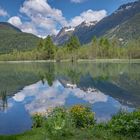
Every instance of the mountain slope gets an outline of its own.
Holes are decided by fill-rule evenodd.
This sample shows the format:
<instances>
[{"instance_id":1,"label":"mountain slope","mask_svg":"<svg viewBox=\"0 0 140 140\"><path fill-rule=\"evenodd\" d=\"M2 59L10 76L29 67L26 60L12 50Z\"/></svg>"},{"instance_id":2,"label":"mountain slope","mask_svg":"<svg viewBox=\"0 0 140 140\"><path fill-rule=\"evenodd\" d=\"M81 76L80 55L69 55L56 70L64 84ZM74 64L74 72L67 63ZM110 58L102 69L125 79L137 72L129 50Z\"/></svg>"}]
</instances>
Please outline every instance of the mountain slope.
<instances>
[{"instance_id":1,"label":"mountain slope","mask_svg":"<svg viewBox=\"0 0 140 140\"><path fill-rule=\"evenodd\" d=\"M4 22L0 22L0 54L7 53L11 52L16 49L17 50L21 51L30 50L36 47L38 42L39 38L34 35L28 33L24 33L19 29L8 23Z\"/></svg>"},{"instance_id":2,"label":"mountain slope","mask_svg":"<svg viewBox=\"0 0 140 140\"><path fill-rule=\"evenodd\" d=\"M140 13L140 1L136 1L136 2L129 3L121 6L112 14L109 16L103 19L94 26L91 30L87 32L81 37L79 37L79 40L83 43L87 43L91 41L94 35L96 35L98 37L105 35L108 31L113 29L117 27L118 26L124 25L124 24L126 21L128 25L129 24L129 20L133 17L139 13ZM121 31L120 29L120 32L123 32L123 30Z\"/></svg>"},{"instance_id":3,"label":"mountain slope","mask_svg":"<svg viewBox=\"0 0 140 140\"><path fill-rule=\"evenodd\" d=\"M59 33L55 36L53 38L54 43L59 45L64 43L68 41L71 36L72 36L75 29L71 27L65 27L61 29Z\"/></svg>"},{"instance_id":4,"label":"mountain slope","mask_svg":"<svg viewBox=\"0 0 140 140\"><path fill-rule=\"evenodd\" d=\"M130 41L128 40L138 39L140 36L140 13L137 14L133 17L128 20L120 25L108 31L106 35L104 36L111 38L117 38L122 40L123 42L123 40L127 41L125 40Z\"/></svg>"}]
</instances>

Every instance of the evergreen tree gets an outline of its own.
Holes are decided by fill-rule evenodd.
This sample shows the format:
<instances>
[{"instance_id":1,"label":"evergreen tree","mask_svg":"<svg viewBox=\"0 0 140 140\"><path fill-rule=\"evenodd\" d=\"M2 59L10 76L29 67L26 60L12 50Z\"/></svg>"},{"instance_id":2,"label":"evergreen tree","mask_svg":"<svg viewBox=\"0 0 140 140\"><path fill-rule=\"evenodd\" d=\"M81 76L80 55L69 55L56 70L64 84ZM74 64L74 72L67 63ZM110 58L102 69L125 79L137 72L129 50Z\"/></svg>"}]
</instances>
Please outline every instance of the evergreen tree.
<instances>
[{"instance_id":1,"label":"evergreen tree","mask_svg":"<svg viewBox=\"0 0 140 140\"><path fill-rule=\"evenodd\" d=\"M37 49L38 51L43 50L44 46L43 39L40 39L39 44L38 42Z\"/></svg>"},{"instance_id":2,"label":"evergreen tree","mask_svg":"<svg viewBox=\"0 0 140 140\"><path fill-rule=\"evenodd\" d=\"M81 45L80 44L78 37L74 36L72 36L69 41L67 45L68 50L71 51L75 50L79 48L80 48Z\"/></svg>"},{"instance_id":3,"label":"evergreen tree","mask_svg":"<svg viewBox=\"0 0 140 140\"><path fill-rule=\"evenodd\" d=\"M97 56L98 46L98 42L96 36L94 36L92 42L92 50L91 51L93 58L96 58Z\"/></svg>"},{"instance_id":4,"label":"evergreen tree","mask_svg":"<svg viewBox=\"0 0 140 140\"><path fill-rule=\"evenodd\" d=\"M74 36L72 36L67 44L67 48L68 50L71 54L71 58L70 58L72 62L75 60L79 59L78 58L77 55L78 57L78 50L80 47L81 46L79 41L78 37Z\"/></svg>"},{"instance_id":5,"label":"evergreen tree","mask_svg":"<svg viewBox=\"0 0 140 140\"><path fill-rule=\"evenodd\" d=\"M45 42L44 51L47 52L47 59L54 59L55 51L55 45L54 45L52 40L50 36L48 36L45 40Z\"/></svg>"},{"instance_id":6,"label":"evergreen tree","mask_svg":"<svg viewBox=\"0 0 140 140\"><path fill-rule=\"evenodd\" d=\"M93 45L97 43L97 39L96 36L94 36L92 41L93 43Z\"/></svg>"}]
</instances>

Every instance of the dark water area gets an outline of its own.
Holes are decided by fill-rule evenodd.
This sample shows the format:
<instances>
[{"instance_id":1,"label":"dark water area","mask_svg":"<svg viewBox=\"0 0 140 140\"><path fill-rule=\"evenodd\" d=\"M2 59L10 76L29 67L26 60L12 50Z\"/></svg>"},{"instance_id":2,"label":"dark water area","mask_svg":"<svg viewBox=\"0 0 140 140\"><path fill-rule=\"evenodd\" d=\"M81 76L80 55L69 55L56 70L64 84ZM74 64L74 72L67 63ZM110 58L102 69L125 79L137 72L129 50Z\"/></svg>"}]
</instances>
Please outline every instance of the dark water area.
<instances>
[{"instance_id":1,"label":"dark water area","mask_svg":"<svg viewBox=\"0 0 140 140\"><path fill-rule=\"evenodd\" d=\"M56 107L57 106L64 106L69 107L75 104L80 104L89 105L95 113L96 120L99 122L109 120L115 114L121 110L132 111L135 109L140 107L140 63L90 63L82 62L80 63L18 63L1 63L0 66L0 135L5 135L21 133L25 131L30 129L32 125L31 116L33 113L40 112L45 112L47 109Z\"/></svg>"}]
</instances>

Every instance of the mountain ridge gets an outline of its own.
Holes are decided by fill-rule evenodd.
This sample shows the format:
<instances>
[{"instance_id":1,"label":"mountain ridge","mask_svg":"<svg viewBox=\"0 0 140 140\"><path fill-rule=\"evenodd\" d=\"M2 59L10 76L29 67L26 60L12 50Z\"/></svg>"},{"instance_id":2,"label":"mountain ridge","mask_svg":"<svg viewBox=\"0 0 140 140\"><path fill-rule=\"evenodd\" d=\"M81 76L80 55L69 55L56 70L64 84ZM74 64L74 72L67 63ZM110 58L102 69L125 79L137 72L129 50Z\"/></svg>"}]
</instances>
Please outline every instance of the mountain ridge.
<instances>
[{"instance_id":1,"label":"mountain ridge","mask_svg":"<svg viewBox=\"0 0 140 140\"><path fill-rule=\"evenodd\" d=\"M63 34L62 38L61 35L60 37L61 32L57 33L59 34L59 37L57 34L54 41L56 44L63 44L67 41L68 41L71 36L77 36L82 44L84 44L88 43L92 40L93 36L102 37L102 36L111 37L110 31L113 30L115 31L115 28L117 28L117 26L123 26L126 22L128 23L132 17L134 21L137 21L133 18L140 18L139 16L135 17L135 15L140 13L140 0L134 2L130 2L122 5L110 15L104 18L100 21L99 22L94 24L95 25L87 26L82 26L83 24L82 22L80 25L76 26L74 31L69 34L69 36L68 37L67 33ZM134 24L130 24L131 28L135 28ZM116 35L117 39L121 38L122 36ZM131 34L134 34L132 29L129 34L133 33ZM122 29L120 32L124 32L123 28L119 28ZM67 36L67 38L65 41L65 36ZM125 38L128 39L129 39L129 36ZM136 38L134 35L134 39ZM61 40L61 42L58 41ZM94 20L93 22L95 22ZM136 28L138 28L137 26ZM125 35L127 35L126 33ZM126 39L125 41L127 41ZM140 22L139 23L140 25ZM115 32L114 33L115 35ZM112 35L113 37L113 34Z\"/></svg>"}]
</instances>

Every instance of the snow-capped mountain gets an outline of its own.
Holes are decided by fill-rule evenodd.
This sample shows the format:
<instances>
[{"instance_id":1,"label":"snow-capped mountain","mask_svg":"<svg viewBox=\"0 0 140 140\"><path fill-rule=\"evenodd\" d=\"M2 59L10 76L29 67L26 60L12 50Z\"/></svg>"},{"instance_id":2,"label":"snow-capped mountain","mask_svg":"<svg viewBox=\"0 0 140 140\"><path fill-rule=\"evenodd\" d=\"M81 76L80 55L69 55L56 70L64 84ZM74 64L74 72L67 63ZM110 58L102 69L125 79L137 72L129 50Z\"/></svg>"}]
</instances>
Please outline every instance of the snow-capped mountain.
<instances>
[{"instance_id":1,"label":"snow-capped mountain","mask_svg":"<svg viewBox=\"0 0 140 140\"><path fill-rule=\"evenodd\" d=\"M53 42L54 40L55 44L63 44L69 40L71 36L77 34L79 30L85 32L83 31L89 29L97 24L97 21L91 21L89 22L85 21L83 22L77 26L75 27L63 27L58 34L54 37L53 38Z\"/></svg>"},{"instance_id":2,"label":"snow-capped mountain","mask_svg":"<svg viewBox=\"0 0 140 140\"><path fill-rule=\"evenodd\" d=\"M55 44L59 45L65 43L63 42L67 42L72 35L75 29L74 27L63 27L56 36L53 37L53 40Z\"/></svg>"},{"instance_id":3,"label":"snow-capped mountain","mask_svg":"<svg viewBox=\"0 0 140 140\"><path fill-rule=\"evenodd\" d=\"M122 5L115 11L110 15L104 18L100 21L94 26L90 28L88 28L86 32L81 31L79 30L77 35L81 43L89 43L93 38L93 36L102 37L100 36L105 36L111 38L122 38L125 42L133 38L133 39L137 39L139 35L140 29L139 24L140 26L140 0L133 2Z\"/></svg>"},{"instance_id":4,"label":"snow-capped mountain","mask_svg":"<svg viewBox=\"0 0 140 140\"><path fill-rule=\"evenodd\" d=\"M65 32L72 32L76 29L74 27L65 27Z\"/></svg>"},{"instance_id":5,"label":"snow-capped mountain","mask_svg":"<svg viewBox=\"0 0 140 140\"><path fill-rule=\"evenodd\" d=\"M97 23L97 21L88 21L90 22L86 21L83 21L81 24L76 27L76 28L80 27L84 27L95 26Z\"/></svg>"},{"instance_id":6,"label":"snow-capped mountain","mask_svg":"<svg viewBox=\"0 0 140 140\"><path fill-rule=\"evenodd\" d=\"M102 37L100 36L105 36L111 38L115 37L116 38L126 40L126 41L133 38L134 39L138 38L140 34L140 26L139 28L140 22L140 0L133 2L122 5L115 11L110 15L104 18L100 21L99 22L95 21L88 22L86 21L83 22L79 25L74 28L66 27L61 30L55 38L55 43L58 44L62 44L69 40L69 38L73 35L77 36L79 39L81 43L88 43L92 40L93 36Z\"/></svg>"}]
</instances>

